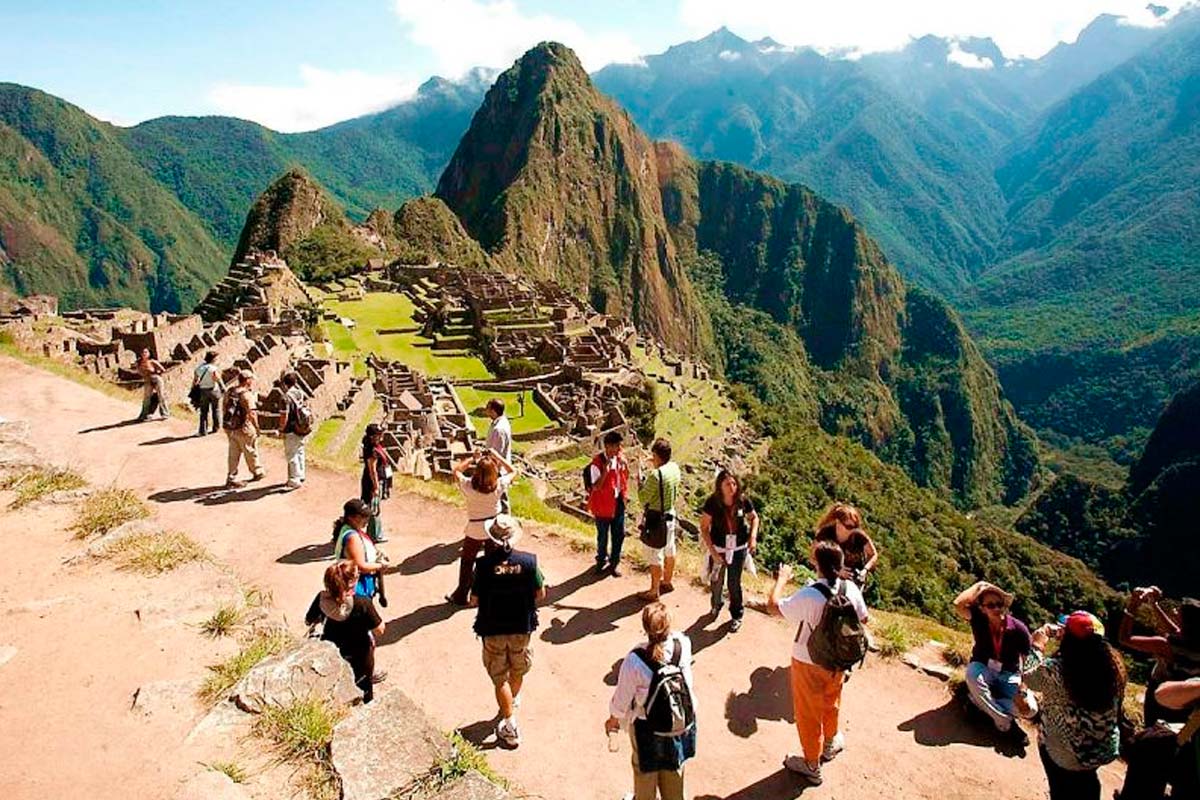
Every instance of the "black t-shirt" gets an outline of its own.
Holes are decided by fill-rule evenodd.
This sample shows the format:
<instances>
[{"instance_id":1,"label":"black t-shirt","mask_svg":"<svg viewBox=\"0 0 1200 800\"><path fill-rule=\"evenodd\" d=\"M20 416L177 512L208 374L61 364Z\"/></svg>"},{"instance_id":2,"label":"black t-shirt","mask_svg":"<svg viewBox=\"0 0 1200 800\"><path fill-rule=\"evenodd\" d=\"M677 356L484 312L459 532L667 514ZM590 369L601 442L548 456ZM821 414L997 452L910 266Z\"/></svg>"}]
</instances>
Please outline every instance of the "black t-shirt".
<instances>
[{"instance_id":1,"label":"black t-shirt","mask_svg":"<svg viewBox=\"0 0 1200 800\"><path fill-rule=\"evenodd\" d=\"M336 645L344 659L352 661L366 654L375 645L369 633L383 623L370 598L355 595L352 610L346 619L340 621L327 617L320 607L321 593L314 598L306 615L306 623L311 625L324 620L324 630L321 638Z\"/></svg>"},{"instance_id":2,"label":"black t-shirt","mask_svg":"<svg viewBox=\"0 0 1200 800\"><path fill-rule=\"evenodd\" d=\"M472 592L478 602L474 631L481 637L532 633L538 626L536 595L545 583L534 555L526 552L495 550L484 554L475 564Z\"/></svg>"},{"instance_id":3,"label":"black t-shirt","mask_svg":"<svg viewBox=\"0 0 1200 800\"><path fill-rule=\"evenodd\" d=\"M701 511L712 519L710 533L713 545L724 548L725 536L732 534L737 537L737 546L748 544L750 532L750 519L755 510L753 503L748 498L744 498L732 508L725 505L720 497L714 494L708 498Z\"/></svg>"}]
</instances>

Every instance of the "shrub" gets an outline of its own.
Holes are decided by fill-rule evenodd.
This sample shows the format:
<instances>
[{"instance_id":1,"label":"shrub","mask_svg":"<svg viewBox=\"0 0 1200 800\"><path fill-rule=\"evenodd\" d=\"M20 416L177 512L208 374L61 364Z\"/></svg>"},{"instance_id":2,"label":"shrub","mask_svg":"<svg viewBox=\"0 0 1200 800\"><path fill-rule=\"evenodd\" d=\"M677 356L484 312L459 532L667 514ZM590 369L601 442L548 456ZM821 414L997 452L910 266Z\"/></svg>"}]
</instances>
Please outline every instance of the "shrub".
<instances>
[{"instance_id":1,"label":"shrub","mask_svg":"<svg viewBox=\"0 0 1200 800\"><path fill-rule=\"evenodd\" d=\"M142 500L131 490L113 487L96 492L81 509L72 528L76 539L81 539L107 533L127 522L148 517L151 511Z\"/></svg>"},{"instance_id":2,"label":"shrub","mask_svg":"<svg viewBox=\"0 0 1200 800\"><path fill-rule=\"evenodd\" d=\"M14 510L21 508L59 491L68 491L85 487L87 483L83 476L73 470L46 466L40 466L23 470L0 481L0 488L14 491L17 495L8 507Z\"/></svg>"},{"instance_id":3,"label":"shrub","mask_svg":"<svg viewBox=\"0 0 1200 800\"><path fill-rule=\"evenodd\" d=\"M538 375L546 371L540 363L532 359L524 358L514 358L503 362L497 366L496 373L499 378L506 380L513 380Z\"/></svg>"}]
</instances>

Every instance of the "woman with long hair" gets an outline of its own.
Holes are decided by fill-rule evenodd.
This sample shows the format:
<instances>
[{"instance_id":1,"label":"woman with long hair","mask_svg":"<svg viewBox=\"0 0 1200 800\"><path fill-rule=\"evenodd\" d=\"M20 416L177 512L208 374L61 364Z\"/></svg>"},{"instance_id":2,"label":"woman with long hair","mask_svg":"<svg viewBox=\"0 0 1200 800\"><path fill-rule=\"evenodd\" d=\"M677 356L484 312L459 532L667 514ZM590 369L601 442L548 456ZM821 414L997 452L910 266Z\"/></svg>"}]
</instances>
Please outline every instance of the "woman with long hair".
<instances>
[{"instance_id":1,"label":"woman with long hair","mask_svg":"<svg viewBox=\"0 0 1200 800\"><path fill-rule=\"evenodd\" d=\"M324 588L313 600L306 614L305 621L311 628L323 622L321 638L336 645L341 655L350 665L357 685L363 693L364 703L373 700L373 684L382 681L386 675L374 671L375 639L383 634L385 626L371 601L355 592L359 577L358 567L351 561L343 560L327 567L324 576Z\"/></svg>"},{"instance_id":2,"label":"woman with long hair","mask_svg":"<svg viewBox=\"0 0 1200 800\"><path fill-rule=\"evenodd\" d=\"M360 499L352 498L343 505L343 515L333 522L334 558L340 560L344 559L353 563L358 571L355 593L369 599L381 595L381 605L386 606L386 597L382 595L382 581L385 565L374 543L366 533L371 517L370 508Z\"/></svg>"},{"instance_id":3,"label":"woman with long hair","mask_svg":"<svg viewBox=\"0 0 1200 800\"><path fill-rule=\"evenodd\" d=\"M1023 671L1024 685L1042 695L1038 725L1040 755L1048 778L1051 800L1098 800L1101 792L1098 768L1117 759L1120 740L1119 721L1126 683L1125 667L1119 655L1104 637L1104 629L1098 619L1088 612L1077 611L1066 618L1063 625L1045 625L1032 634L1032 651ZM1054 657L1045 657L1044 652L1050 638L1059 639L1060 645Z\"/></svg>"},{"instance_id":4,"label":"woman with long hair","mask_svg":"<svg viewBox=\"0 0 1200 800\"><path fill-rule=\"evenodd\" d=\"M1158 721L1177 723L1186 721L1186 715L1179 711L1165 708L1156 702L1156 687L1164 681L1183 680L1200 676L1200 601L1192 598L1184 598L1175 609L1169 611L1162 606L1163 595L1160 589L1152 586L1135 588L1129 597L1118 633L1118 641L1121 646L1154 657L1155 665L1147 686L1144 713L1145 725L1151 725ZM1148 615L1156 630L1153 634L1139 635L1134 633L1135 624L1143 607L1149 611Z\"/></svg>"},{"instance_id":5,"label":"woman with long hair","mask_svg":"<svg viewBox=\"0 0 1200 800\"><path fill-rule=\"evenodd\" d=\"M360 497L372 511L368 532L373 542L380 543L388 541L382 530L381 513L382 486L388 462L388 458L382 444L383 428L375 422L367 425L361 443L361 457L363 468L360 483Z\"/></svg>"},{"instance_id":6,"label":"woman with long hair","mask_svg":"<svg viewBox=\"0 0 1200 800\"><path fill-rule=\"evenodd\" d=\"M865 532L860 511L852 505L846 503L838 502L830 506L816 526L816 541L834 541L842 548L845 558L841 577L853 581L861 588L865 586L870 573L876 565L879 555L878 550L870 536Z\"/></svg>"},{"instance_id":7,"label":"woman with long hair","mask_svg":"<svg viewBox=\"0 0 1200 800\"><path fill-rule=\"evenodd\" d=\"M487 525L501 513L503 497L516 476L515 467L492 449L469 455L458 462L452 468L466 503L468 520L464 528L458 584L455 590L446 596L446 601L459 606L467 605L472 583L475 560L488 538Z\"/></svg>"},{"instance_id":8,"label":"woman with long hair","mask_svg":"<svg viewBox=\"0 0 1200 800\"><path fill-rule=\"evenodd\" d=\"M719 613L723 605L723 596L726 581L728 585L732 621L731 632L737 632L742 624L744 610L742 588L742 576L747 556L756 550L759 518L753 504L744 494L741 482L730 470L722 469L716 477L713 493L704 504L700 519L701 542L710 554L713 569L709 574L712 597L711 604L714 617Z\"/></svg>"},{"instance_id":9,"label":"woman with long hair","mask_svg":"<svg viewBox=\"0 0 1200 800\"><path fill-rule=\"evenodd\" d=\"M673 630L670 612L663 603L656 601L647 605L642 611L642 624L647 640L625 657L619 670L617 686L610 702L610 715L605 724L605 731L612 737L623 727L628 729L633 746L634 800L683 800L685 796L684 781L684 763L695 755L696 737L691 644L686 635ZM682 733L672 736L656 733L650 716L655 711L646 704L655 703L668 670L676 675L672 696L680 698L687 709L683 716L691 720ZM684 686L677 684L681 672Z\"/></svg>"}]
</instances>

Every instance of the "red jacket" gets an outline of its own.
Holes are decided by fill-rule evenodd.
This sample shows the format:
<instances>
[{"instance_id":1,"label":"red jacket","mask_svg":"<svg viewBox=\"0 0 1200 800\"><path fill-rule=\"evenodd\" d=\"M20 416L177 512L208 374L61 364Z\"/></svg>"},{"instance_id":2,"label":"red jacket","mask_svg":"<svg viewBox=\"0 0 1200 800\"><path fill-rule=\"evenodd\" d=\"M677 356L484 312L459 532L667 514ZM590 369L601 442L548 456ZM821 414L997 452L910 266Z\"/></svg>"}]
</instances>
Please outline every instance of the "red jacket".
<instances>
[{"instance_id":1,"label":"red jacket","mask_svg":"<svg viewBox=\"0 0 1200 800\"><path fill-rule=\"evenodd\" d=\"M587 509L596 519L611 520L617 516L617 498L627 499L628 494L629 472L628 465L623 457L617 456L617 467L609 470L605 454L599 453L593 457L591 464L599 470L601 476L593 484L588 496Z\"/></svg>"}]
</instances>

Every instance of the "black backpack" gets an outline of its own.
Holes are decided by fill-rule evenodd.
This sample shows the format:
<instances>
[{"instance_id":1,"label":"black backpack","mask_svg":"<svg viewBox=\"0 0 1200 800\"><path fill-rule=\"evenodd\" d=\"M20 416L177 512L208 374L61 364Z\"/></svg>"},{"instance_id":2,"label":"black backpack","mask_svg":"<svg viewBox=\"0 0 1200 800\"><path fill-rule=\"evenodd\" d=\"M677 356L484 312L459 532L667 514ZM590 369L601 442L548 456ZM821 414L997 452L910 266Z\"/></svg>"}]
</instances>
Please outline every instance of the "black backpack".
<instances>
[{"instance_id":1,"label":"black backpack","mask_svg":"<svg viewBox=\"0 0 1200 800\"><path fill-rule=\"evenodd\" d=\"M681 644L677 640L671 660L663 664L655 660L647 648L639 648L633 652L653 671L645 706L646 724L653 735L673 738L685 733L695 725L695 715L691 693L680 665L682 650Z\"/></svg>"},{"instance_id":2,"label":"black backpack","mask_svg":"<svg viewBox=\"0 0 1200 800\"><path fill-rule=\"evenodd\" d=\"M225 430L240 430L245 427L247 420L247 415L245 407L242 402L242 396L245 390L238 387L225 395L222 422Z\"/></svg>"},{"instance_id":3,"label":"black backpack","mask_svg":"<svg viewBox=\"0 0 1200 800\"><path fill-rule=\"evenodd\" d=\"M827 599L819 623L812 631L808 640L809 655L815 665L834 671L847 671L864 662L868 650L866 632L857 611L846 594L845 580L838 580L836 594L822 580L812 584Z\"/></svg>"},{"instance_id":4,"label":"black backpack","mask_svg":"<svg viewBox=\"0 0 1200 800\"><path fill-rule=\"evenodd\" d=\"M596 464L594 459L583 468L582 473L583 486L586 492L590 493L594 486L591 475L591 469ZM600 466L600 480L603 480L605 470L605 466Z\"/></svg>"}]
</instances>

